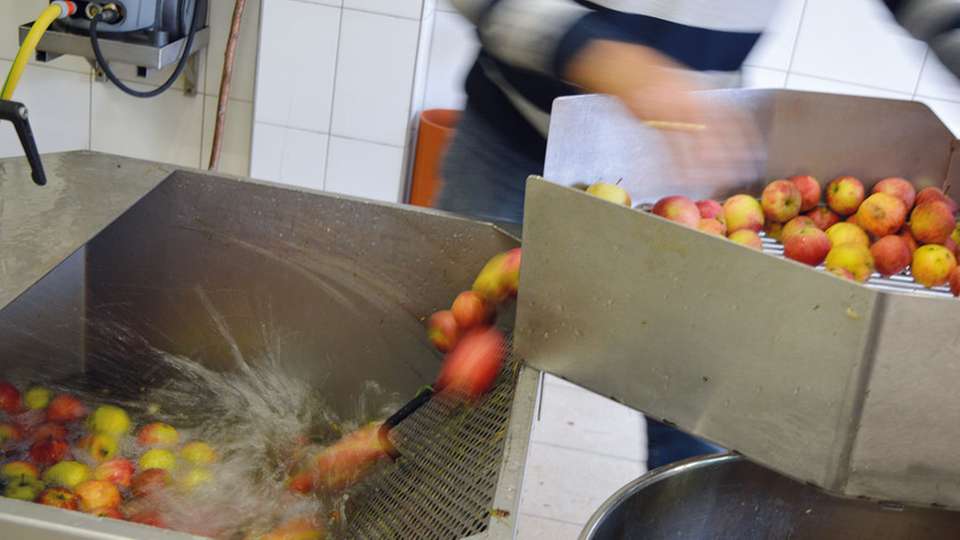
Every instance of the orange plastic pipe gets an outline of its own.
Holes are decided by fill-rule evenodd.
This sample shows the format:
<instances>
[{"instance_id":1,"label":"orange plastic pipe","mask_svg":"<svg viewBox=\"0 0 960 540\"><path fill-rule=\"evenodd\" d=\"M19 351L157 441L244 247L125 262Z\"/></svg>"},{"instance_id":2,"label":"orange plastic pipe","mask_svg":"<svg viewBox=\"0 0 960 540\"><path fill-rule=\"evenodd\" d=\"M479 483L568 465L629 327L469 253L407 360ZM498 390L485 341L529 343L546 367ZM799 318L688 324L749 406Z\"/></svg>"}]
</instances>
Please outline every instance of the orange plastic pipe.
<instances>
[{"instance_id":1,"label":"orange plastic pipe","mask_svg":"<svg viewBox=\"0 0 960 540\"><path fill-rule=\"evenodd\" d=\"M456 125L460 117L461 111L448 109L432 109L425 111L421 114L416 148L412 183L410 192L409 203L418 206L429 207L433 205L435 196L439 193L441 185L440 168L444 153L455 130Z\"/></svg>"}]
</instances>

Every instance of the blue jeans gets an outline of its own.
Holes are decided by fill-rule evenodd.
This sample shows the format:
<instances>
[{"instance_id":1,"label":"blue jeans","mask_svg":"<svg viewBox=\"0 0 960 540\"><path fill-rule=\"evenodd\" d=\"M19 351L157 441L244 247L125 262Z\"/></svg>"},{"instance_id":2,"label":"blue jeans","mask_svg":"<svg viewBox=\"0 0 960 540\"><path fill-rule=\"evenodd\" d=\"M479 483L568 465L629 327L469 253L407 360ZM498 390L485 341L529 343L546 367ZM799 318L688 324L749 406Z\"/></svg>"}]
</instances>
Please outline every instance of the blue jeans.
<instances>
[{"instance_id":1,"label":"blue jeans","mask_svg":"<svg viewBox=\"0 0 960 540\"><path fill-rule=\"evenodd\" d=\"M512 147L488 121L468 107L462 116L455 135L447 151L441 170L443 185L436 203L437 208L482 220L510 224L522 224L526 178L533 174L542 174L543 163L523 154ZM722 449L647 417L648 470L690 457L718 452Z\"/></svg>"}]
</instances>

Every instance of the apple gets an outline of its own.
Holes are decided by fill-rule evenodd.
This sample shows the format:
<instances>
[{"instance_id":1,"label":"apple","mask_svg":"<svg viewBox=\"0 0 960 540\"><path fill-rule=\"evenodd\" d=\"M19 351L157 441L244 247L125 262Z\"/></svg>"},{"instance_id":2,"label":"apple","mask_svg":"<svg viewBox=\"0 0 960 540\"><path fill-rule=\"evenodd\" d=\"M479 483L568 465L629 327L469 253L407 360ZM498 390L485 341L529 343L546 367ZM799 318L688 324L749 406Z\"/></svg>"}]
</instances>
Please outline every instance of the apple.
<instances>
[{"instance_id":1,"label":"apple","mask_svg":"<svg viewBox=\"0 0 960 540\"><path fill-rule=\"evenodd\" d=\"M32 444L29 450L29 455L31 460L38 465L45 466L53 465L65 459L69 454L70 448L65 440L50 438L38 441Z\"/></svg>"},{"instance_id":2,"label":"apple","mask_svg":"<svg viewBox=\"0 0 960 540\"><path fill-rule=\"evenodd\" d=\"M135 469L134 465L129 459L118 458L101 463L93 470L93 479L110 481L119 487L126 488L130 487Z\"/></svg>"},{"instance_id":3,"label":"apple","mask_svg":"<svg viewBox=\"0 0 960 540\"><path fill-rule=\"evenodd\" d=\"M756 232L748 229L742 229L731 233L728 237L728 239L736 243L758 250L762 250L763 241Z\"/></svg>"},{"instance_id":4,"label":"apple","mask_svg":"<svg viewBox=\"0 0 960 540\"><path fill-rule=\"evenodd\" d=\"M942 245L929 244L920 247L914 252L911 265L911 269L915 282L929 288L945 284L956 267L957 263L955 255Z\"/></svg>"},{"instance_id":5,"label":"apple","mask_svg":"<svg viewBox=\"0 0 960 540\"><path fill-rule=\"evenodd\" d=\"M933 201L937 201L945 203L949 208L951 213L956 213L958 208L955 201L938 188L934 187L928 187L921 190L916 196L915 205L918 206L923 203Z\"/></svg>"},{"instance_id":6,"label":"apple","mask_svg":"<svg viewBox=\"0 0 960 540\"><path fill-rule=\"evenodd\" d=\"M854 213L849 216L848 215L844 221L844 222L859 226L857 215L858 214Z\"/></svg>"},{"instance_id":7,"label":"apple","mask_svg":"<svg viewBox=\"0 0 960 540\"><path fill-rule=\"evenodd\" d=\"M21 409L21 395L18 389L11 383L4 381L0 381L0 410L10 415L17 414Z\"/></svg>"},{"instance_id":8,"label":"apple","mask_svg":"<svg viewBox=\"0 0 960 540\"><path fill-rule=\"evenodd\" d=\"M782 242L784 225L783 223L768 221L765 224L763 229L766 236L775 240Z\"/></svg>"},{"instance_id":9,"label":"apple","mask_svg":"<svg viewBox=\"0 0 960 540\"><path fill-rule=\"evenodd\" d=\"M844 176L831 181L828 185L826 191L826 198L828 207L841 216L846 216L855 213L864 199L864 187L860 180L851 176Z\"/></svg>"},{"instance_id":10,"label":"apple","mask_svg":"<svg viewBox=\"0 0 960 540\"><path fill-rule=\"evenodd\" d=\"M792 219L784 225L781 234L781 238L784 243L790 237L808 227L817 227L813 220L806 216L799 216Z\"/></svg>"},{"instance_id":11,"label":"apple","mask_svg":"<svg viewBox=\"0 0 960 540\"><path fill-rule=\"evenodd\" d=\"M49 389L42 387L30 387L24 395L24 402L27 408L31 410L37 410L46 408L51 400L52 393Z\"/></svg>"},{"instance_id":12,"label":"apple","mask_svg":"<svg viewBox=\"0 0 960 540\"><path fill-rule=\"evenodd\" d=\"M453 315L458 327L461 331L466 331L478 326L485 324L489 321L493 311L492 306L477 293L471 290L460 293L455 299L450 310Z\"/></svg>"},{"instance_id":13,"label":"apple","mask_svg":"<svg viewBox=\"0 0 960 540\"><path fill-rule=\"evenodd\" d=\"M906 225L901 231L898 236L903 239L911 253L912 254L919 246L909 229L909 225Z\"/></svg>"},{"instance_id":14,"label":"apple","mask_svg":"<svg viewBox=\"0 0 960 540\"><path fill-rule=\"evenodd\" d=\"M131 522L154 527L161 528L168 528L162 514L156 510L145 509L133 514L127 520Z\"/></svg>"},{"instance_id":15,"label":"apple","mask_svg":"<svg viewBox=\"0 0 960 540\"><path fill-rule=\"evenodd\" d=\"M787 258L813 266L817 266L823 262L831 248L831 243L826 233L812 225L793 233L785 240L784 253Z\"/></svg>"},{"instance_id":16,"label":"apple","mask_svg":"<svg viewBox=\"0 0 960 540\"><path fill-rule=\"evenodd\" d=\"M825 231L829 238L833 246L837 246L849 243L855 243L861 245L866 248L870 246L869 236L859 226L849 223L841 222L832 226Z\"/></svg>"},{"instance_id":17,"label":"apple","mask_svg":"<svg viewBox=\"0 0 960 540\"><path fill-rule=\"evenodd\" d=\"M0 469L0 477L7 481L20 478L31 478L35 479L39 478L39 472L36 466L30 463L23 461L15 461L4 464Z\"/></svg>"},{"instance_id":18,"label":"apple","mask_svg":"<svg viewBox=\"0 0 960 540\"><path fill-rule=\"evenodd\" d=\"M723 207L719 202L709 199L698 201L695 203L700 213L700 217L703 219L722 219L723 213Z\"/></svg>"},{"instance_id":19,"label":"apple","mask_svg":"<svg viewBox=\"0 0 960 540\"><path fill-rule=\"evenodd\" d=\"M821 187L819 181L814 177L805 175L794 176L789 179L798 189L801 195L801 212L805 212L813 209L817 207L821 198Z\"/></svg>"},{"instance_id":20,"label":"apple","mask_svg":"<svg viewBox=\"0 0 960 540\"><path fill-rule=\"evenodd\" d=\"M321 540L325 537L325 533L322 527L310 518L298 518L284 523L265 534L258 537L258 540Z\"/></svg>"},{"instance_id":21,"label":"apple","mask_svg":"<svg viewBox=\"0 0 960 540\"><path fill-rule=\"evenodd\" d=\"M852 273L845 269L841 268L828 269L828 273L835 275L839 277L853 281L856 281L855 277Z\"/></svg>"},{"instance_id":22,"label":"apple","mask_svg":"<svg viewBox=\"0 0 960 540\"><path fill-rule=\"evenodd\" d=\"M751 196L743 194L739 194L728 198L724 203L724 220L727 226L729 235L740 230L750 230L756 232L762 230L765 221L764 216L764 212L758 200Z\"/></svg>"},{"instance_id":23,"label":"apple","mask_svg":"<svg viewBox=\"0 0 960 540\"><path fill-rule=\"evenodd\" d=\"M949 283L951 292L954 296L960 297L960 267L953 269L948 279Z\"/></svg>"},{"instance_id":24,"label":"apple","mask_svg":"<svg viewBox=\"0 0 960 540\"><path fill-rule=\"evenodd\" d=\"M916 191L914 187L908 180L897 177L891 177L882 180L875 184L872 190L873 193L885 193L895 197L902 201L907 211L913 208L916 197Z\"/></svg>"},{"instance_id":25,"label":"apple","mask_svg":"<svg viewBox=\"0 0 960 540\"><path fill-rule=\"evenodd\" d=\"M958 245L951 236L946 239L943 245L953 253L956 255L957 253Z\"/></svg>"},{"instance_id":26,"label":"apple","mask_svg":"<svg viewBox=\"0 0 960 540\"><path fill-rule=\"evenodd\" d=\"M509 282L508 281L506 264L507 260L507 253L500 253L491 258L485 265L478 275L472 286L472 290L476 292L489 302L493 304L498 304L507 298L510 294Z\"/></svg>"},{"instance_id":27,"label":"apple","mask_svg":"<svg viewBox=\"0 0 960 540\"><path fill-rule=\"evenodd\" d=\"M504 260L502 264L502 269L503 275L502 280L508 292L512 296L516 296L519 288L520 271L522 260L522 248L515 248L506 252Z\"/></svg>"},{"instance_id":28,"label":"apple","mask_svg":"<svg viewBox=\"0 0 960 540\"><path fill-rule=\"evenodd\" d=\"M664 218L692 228L697 228L701 217L700 210L694 202L685 196L669 196L659 200L652 209L652 213Z\"/></svg>"},{"instance_id":29,"label":"apple","mask_svg":"<svg viewBox=\"0 0 960 540\"><path fill-rule=\"evenodd\" d=\"M48 488L41 492L38 497L36 502L45 505L68 510L78 510L78 504L77 495L72 491L66 488L60 487Z\"/></svg>"},{"instance_id":30,"label":"apple","mask_svg":"<svg viewBox=\"0 0 960 540\"><path fill-rule=\"evenodd\" d=\"M495 328L475 329L464 336L457 345L445 358L435 387L442 392L450 392L471 399L479 397L491 388L500 372L505 354L505 344L503 335Z\"/></svg>"},{"instance_id":31,"label":"apple","mask_svg":"<svg viewBox=\"0 0 960 540\"><path fill-rule=\"evenodd\" d=\"M910 229L914 238L921 244L943 244L952 233L955 228L956 223L952 212L947 204L941 201L924 201L917 204L910 216Z\"/></svg>"},{"instance_id":32,"label":"apple","mask_svg":"<svg viewBox=\"0 0 960 540\"><path fill-rule=\"evenodd\" d=\"M602 182L597 182L586 188L586 193L613 203L630 207L632 204L629 194L622 188L618 185Z\"/></svg>"},{"instance_id":33,"label":"apple","mask_svg":"<svg viewBox=\"0 0 960 540\"><path fill-rule=\"evenodd\" d=\"M108 518L118 520L124 520L125 518L118 508L113 507L111 508L97 508L90 511L88 513L94 516L104 518Z\"/></svg>"},{"instance_id":34,"label":"apple","mask_svg":"<svg viewBox=\"0 0 960 540\"><path fill-rule=\"evenodd\" d=\"M213 480L213 476L209 469L201 467L194 467L178 476L176 480L176 484L179 491L183 493L189 493L193 491L197 488L205 484L209 483Z\"/></svg>"},{"instance_id":35,"label":"apple","mask_svg":"<svg viewBox=\"0 0 960 540\"><path fill-rule=\"evenodd\" d=\"M7 482L3 494L5 497L25 501L34 501L44 488L44 484L39 480L31 478L17 478L17 479Z\"/></svg>"},{"instance_id":36,"label":"apple","mask_svg":"<svg viewBox=\"0 0 960 540\"><path fill-rule=\"evenodd\" d=\"M162 448L151 448L144 453L139 459L138 463L140 470L157 469L173 470L176 465L176 457L170 450Z\"/></svg>"},{"instance_id":37,"label":"apple","mask_svg":"<svg viewBox=\"0 0 960 540\"><path fill-rule=\"evenodd\" d=\"M208 444L202 441L194 441L184 445L180 451L180 458L193 465L200 466L210 465L216 462L218 458L214 449Z\"/></svg>"},{"instance_id":38,"label":"apple","mask_svg":"<svg viewBox=\"0 0 960 540\"><path fill-rule=\"evenodd\" d=\"M698 226L698 230L712 235L724 237L726 236L726 227L723 223L716 219L710 218L702 218Z\"/></svg>"},{"instance_id":39,"label":"apple","mask_svg":"<svg viewBox=\"0 0 960 540\"><path fill-rule=\"evenodd\" d=\"M78 446L87 453L95 462L100 463L113 459L117 454L119 447L117 439L113 436L100 433L92 435L87 435L78 441Z\"/></svg>"},{"instance_id":40,"label":"apple","mask_svg":"<svg viewBox=\"0 0 960 540\"><path fill-rule=\"evenodd\" d=\"M912 253L907 243L902 237L895 235L889 235L883 237L872 245L870 249L872 255L874 259L876 268L879 273L885 276L889 276L897 274L901 272L911 263Z\"/></svg>"},{"instance_id":41,"label":"apple","mask_svg":"<svg viewBox=\"0 0 960 540\"><path fill-rule=\"evenodd\" d=\"M53 439L66 440L68 436L68 431L63 425L51 422L47 422L40 425L36 428L29 432L28 437L31 442L35 442L47 439Z\"/></svg>"},{"instance_id":42,"label":"apple","mask_svg":"<svg viewBox=\"0 0 960 540\"><path fill-rule=\"evenodd\" d=\"M91 469L86 465L76 461L60 461L45 471L42 477L45 482L50 485L65 487L73 489L79 484L89 479L91 475Z\"/></svg>"},{"instance_id":43,"label":"apple","mask_svg":"<svg viewBox=\"0 0 960 540\"><path fill-rule=\"evenodd\" d=\"M453 348L459 337L460 331L455 318L452 312L448 310L443 310L435 313L429 318L427 326L427 334L428 338L435 348L441 352L447 352Z\"/></svg>"},{"instance_id":44,"label":"apple","mask_svg":"<svg viewBox=\"0 0 960 540\"><path fill-rule=\"evenodd\" d=\"M867 281L873 272L874 266L874 261L869 249L864 245L855 242L853 243L847 243L833 246L827 255L825 261L825 265L828 270L841 269L850 272L856 281L863 282Z\"/></svg>"},{"instance_id":45,"label":"apple","mask_svg":"<svg viewBox=\"0 0 960 540\"><path fill-rule=\"evenodd\" d=\"M833 225L840 222L840 217L826 207L817 207L805 214L805 216L810 218L818 228L825 231L826 230Z\"/></svg>"},{"instance_id":46,"label":"apple","mask_svg":"<svg viewBox=\"0 0 960 540\"><path fill-rule=\"evenodd\" d=\"M904 226L907 214L907 208L901 200L892 195L883 192L873 194L866 198L855 214L858 225L875 238L881 238L895 233Z\"/></svg>"},{"instance_id":47,"label":"apple","mask_svg":"<svg viewBox=\"0 0 960 540\"><path fill-rule=\"evenodd\" d=\"M799 215L803 201L798 187L792 181L780 179L772 182L766 186L762 193L761 204L766 220L784 223Z\"/></svg>"},{"instance_id":48,"label":"apple","mask_svg":"<svg viewBox=\"0 0 960 540\"><path fill-rule=\"evenodd\" d=\"M20 427L11 423L0 423L0 444L4 444L10 442L17 442L23 438L23 433Z\"/></svg>"},{"instance_id":49,"label":"apple","mask_svg":"<svg viewBox=\"0 0 960 540\"><path fill-rule=\"evenodd\" d=\"M94 432L117 437L127 434L130 430L131 426L131 422L129 416L122 408L112 405L102 405L93 412L88 420L90 429Z\"/></svg>"},{"instance_id":50,"label":"apple","mask_svg":"<svg viewBox=\"0 0 960 540\"><path fill-rule=\"evenodd\" d=\"M179 434L174 427L168 424L160 422L155 422L146 425L140 429L137 438L139 444L145 447L169 447L176 446L179 441Z\"/></svg>"},{"instance_id":51,"label":"apple","mask_svg":"<svg viewBox=\"0 0 960 540\"><path fill-rule=\"evenodd\" d=\"M67 394L60 394L53 398L48 405L46 412L46 417L48 421L65 423L78 420L86 416L87 410L81 401L75 397Z\"/></svg>"},{"instance_id":52,"label":"apple","mask_svg":"<svg viewBox=\"0 0 960 540\"><path fill-rule=\"evenodd\" d=\"M117 508L122 501L121 494L115 485L109 481L101 480L88 480L78 484L75 488L75 493L79 501L79 508L85 512L91 513L97 510L104 509Z\"/></svg>"},{"instance_id":53,"label":"apple","mask_svg":"<svg viewBox=\"0 0 960 540\"><path fill-rule=\"evenodd\" d=\"M291 479L288 485L289 489L303 493L316 490L324 492L337 492L349 487L363 477L365 473L386 457L378 432L381 424L376 422L367 425L345 436L335 443L310 457Z\"/></svg>"},{"instance_id":54,"label":"apple","mask_svg":"<svg viewBox=\"0 0 960 540\"><path fill-rule=\"evenodd\" d=\"M131 491L135 497L142 497L157 493L163 490L172 483L170 472L164 469L147 469L134 476L131 483Z\"/></svg>"}]
</instances>

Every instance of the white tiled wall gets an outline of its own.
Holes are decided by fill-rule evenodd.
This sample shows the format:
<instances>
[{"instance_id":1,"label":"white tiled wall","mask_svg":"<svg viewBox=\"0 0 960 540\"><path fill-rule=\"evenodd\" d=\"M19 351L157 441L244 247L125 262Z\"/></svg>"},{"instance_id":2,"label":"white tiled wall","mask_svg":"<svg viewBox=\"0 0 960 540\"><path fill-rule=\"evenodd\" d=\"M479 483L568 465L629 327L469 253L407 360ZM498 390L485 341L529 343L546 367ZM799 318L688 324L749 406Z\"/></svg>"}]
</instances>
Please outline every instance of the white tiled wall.
<instances>
[{"instance_id":1,"label":"white tiled wall","mask_svg":"<svg viewBox=\"0 0 960 540\"><path fill-rule=\"evenodd\" d=\"M913 39L897 25L879 0L782 0L780 9L769 29L747 61L744 73L744 86L799 89L916 100L925 102L933 108L956 133L960 135L960 86L953 75L947 72L924 44ZM473 30L445 0L439 0L434 25L434 38L431 52L425 107L462 107L465 100L462 90L463 76L475 57L476 41Z\"/></svg>"},{"instance_id":2,"label":"white tiled wall","mask_svg":"<svg viewBox=\"0 0 960 540\"><path fill-rule=\"evenodd\" d=\"M26 70L14 98L27 104L41 152L91 149L193 167L205 167L208 162L225 44L233 9L233 1L217 0L210 3L211 46L201 54L198 95L184 96L182 80L172 89L158 98L143 100L127 96L108 83L94 80L88 62L76 57L63 57L45 64L33 62ZM220 171L244 176L248 173L253 106L253 94L261 0L248 0L235 67ZM0 72L4 77L17 50L17 25L34 20L48 2L44 0L0 0ZM136 78L134 67L117 65L113 67L120 78L142 89L152 87L166 79L172 68L143 79ZM0 124L0 157L23 155L11 126Z\"/></svg>"},{"instance_id":3,"label":"white tiled wall","mask_svg":"<svg viewBox=\"0 0 960 540\"><path fill-rule=\"evenodd\" d=\"M412 119L421 106L426 85L426 57L433 29L435 0L263 0L266 7L262 23L251 168L252 176L351 195L396 202L402 199L406 185L409 146L412 139Z\"/></svg>"}]
</instances>

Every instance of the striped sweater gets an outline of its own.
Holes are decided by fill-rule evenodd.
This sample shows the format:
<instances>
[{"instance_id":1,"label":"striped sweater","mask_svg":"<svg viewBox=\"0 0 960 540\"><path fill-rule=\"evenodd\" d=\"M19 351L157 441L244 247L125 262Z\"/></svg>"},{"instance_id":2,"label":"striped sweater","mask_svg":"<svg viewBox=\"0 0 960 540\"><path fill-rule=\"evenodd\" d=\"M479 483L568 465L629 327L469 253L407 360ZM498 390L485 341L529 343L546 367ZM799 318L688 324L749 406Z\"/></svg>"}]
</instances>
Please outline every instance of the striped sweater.
<instances>
[{"instance_id":1,"label":"striped sweater","mask_svg":"<svg viewBox=\"0 0 960 540\"><path fill-rule=\"evenodd\" d=\"M467 79L468 106L486 118L495 119L494 126L514 145L531 158L542 161L545 151L545 139L552 102L556 97L578 93L576 88L564 82L561 75L569 63L592 39L616 40L651 47L694 70L707 73L706 86L729 86L778 6L777 0L451 0L452 4L476 26L482 49ZM960 74L960 0L884 0L899 22L916 37L927 41L948 67Z\"/></svg>"}]
</instances>

